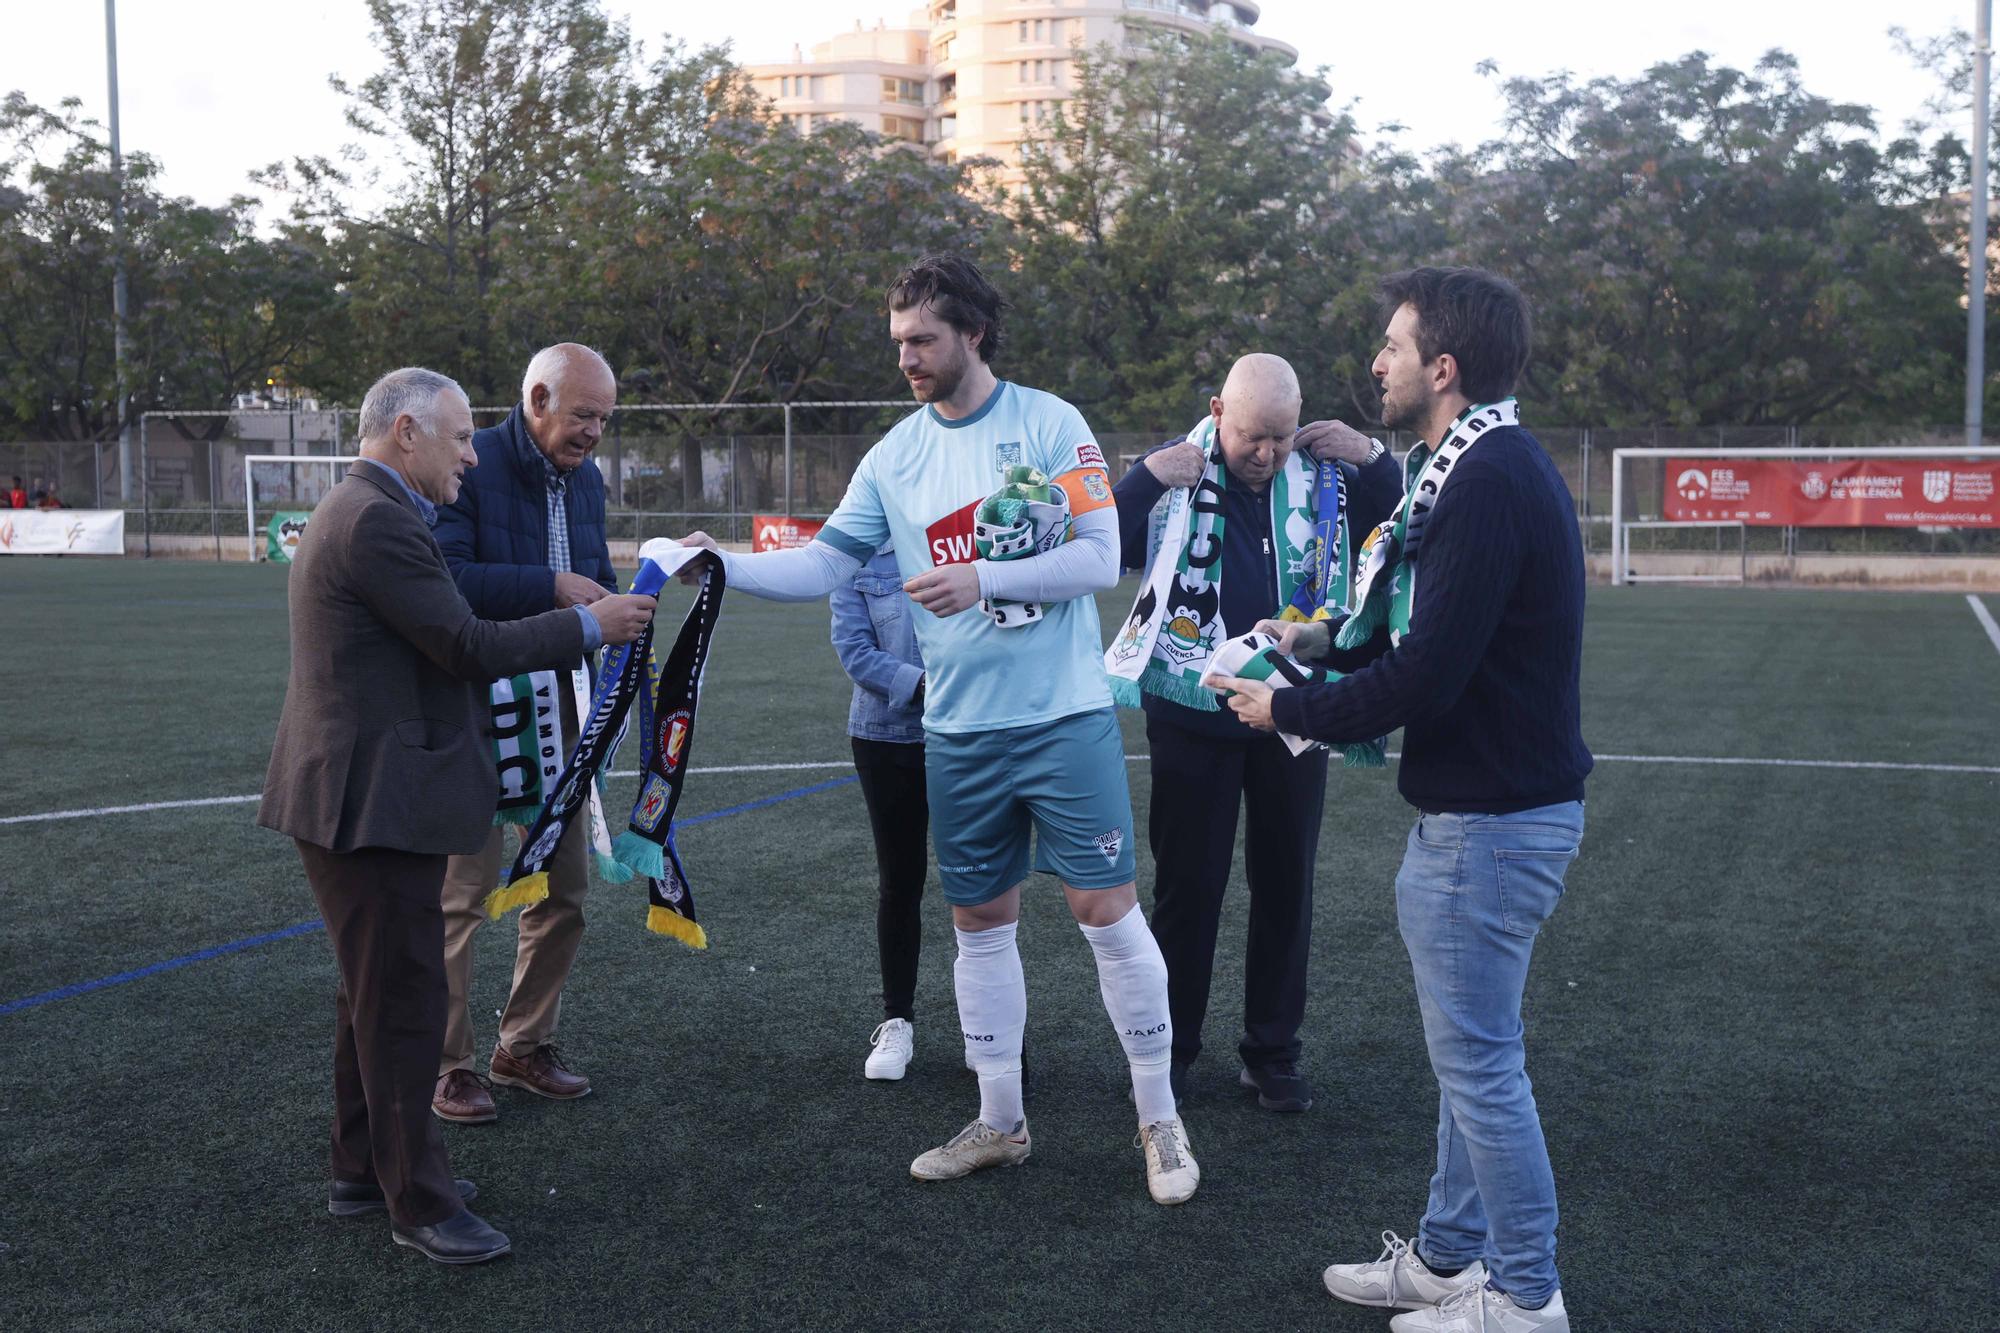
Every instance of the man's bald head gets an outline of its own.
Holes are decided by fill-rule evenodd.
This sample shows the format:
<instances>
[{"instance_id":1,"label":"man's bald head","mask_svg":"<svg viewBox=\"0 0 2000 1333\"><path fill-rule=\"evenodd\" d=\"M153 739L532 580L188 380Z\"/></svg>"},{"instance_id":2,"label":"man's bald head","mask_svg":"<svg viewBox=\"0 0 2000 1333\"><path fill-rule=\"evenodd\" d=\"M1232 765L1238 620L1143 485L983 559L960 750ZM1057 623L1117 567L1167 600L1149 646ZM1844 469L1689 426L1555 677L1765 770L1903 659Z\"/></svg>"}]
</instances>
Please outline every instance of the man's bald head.
<instances>
[{"instance_id":1,"label":"man's bald head","mask_svg":"<svg viewBox=\"0 0 2000 1333\"><path fill-rule=\"evenodd\" d=\"M1288 459L1299 424L1302 397L1296 373L1285 359L1269 353L1250 353L1239 358L1233 365L1219 395L1211 399L1211 410L1217 421L1224 457L1231 475L1261 490Z\"/></svg>"},{"instance_id":2,"label":"man's bald head","mask_svg":"<svg viewBox=\"0 0 2000 1333\"><path fill-rule=\"evenodd\" d=\"M617 397L617 381L607 362L596 351L579 343L559 343L542 349L531 359L523 379L522 404L531 438L557 468L565 472L581 464L594 449L610 419Z\"/></svg>"}]
</instances>

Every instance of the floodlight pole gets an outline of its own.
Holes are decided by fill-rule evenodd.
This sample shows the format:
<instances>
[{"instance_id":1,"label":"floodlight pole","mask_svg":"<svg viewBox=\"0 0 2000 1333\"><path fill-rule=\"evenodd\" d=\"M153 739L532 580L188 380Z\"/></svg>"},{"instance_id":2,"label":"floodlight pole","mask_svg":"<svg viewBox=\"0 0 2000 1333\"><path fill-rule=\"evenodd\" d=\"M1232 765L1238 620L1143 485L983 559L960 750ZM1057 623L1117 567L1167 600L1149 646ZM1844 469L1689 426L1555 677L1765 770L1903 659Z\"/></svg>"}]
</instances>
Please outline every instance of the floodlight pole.
<instances>
[{"instance_id":1,"label":"floodlight pole","mask_svg":"<svg viewBox=\"0 0 2000 1333\"><path fill-rule=\"evenodd\" d=\"M114 338L115 377L119 433L120 498L129 503L133 488L132 427L130 418L128 313L129 295L126 262L125 216L123 196L124 181L121 150L116 35L115 0L105 0L105 9L110 147L112 180Z\"/></svg>"},{"instance_id":2,"label":"floodlight pole","mask_svg":"<svg viewBox=\"0 0 2000 1333\"><path fill-rule=\"evenodd\" d=\"M1972 168L1968 262L1968 303L1966 409L1966 446L1979 448L1983 433L1985 302L1989 262L1987 248L1989 202L1988 166L1990 127L1991 0L1978 0L1976 7L1976 32L1974 44L1974 71Z\"/></svg>"}]
</instances>

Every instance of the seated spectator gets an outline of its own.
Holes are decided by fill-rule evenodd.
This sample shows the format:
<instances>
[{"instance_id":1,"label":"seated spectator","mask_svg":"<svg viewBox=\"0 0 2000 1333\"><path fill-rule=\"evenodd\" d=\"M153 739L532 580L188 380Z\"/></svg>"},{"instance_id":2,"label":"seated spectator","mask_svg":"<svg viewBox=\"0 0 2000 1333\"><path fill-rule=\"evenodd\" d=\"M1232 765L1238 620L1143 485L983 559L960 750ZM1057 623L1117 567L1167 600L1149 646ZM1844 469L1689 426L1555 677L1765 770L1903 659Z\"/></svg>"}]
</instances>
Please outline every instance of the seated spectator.
<instances>
[{"instance_id":1,"label":"seated spectator","mask_svg":"<svg viewBox=\"0 0 2000 1333\"><path fill-rule=\"evenodd\" d=\"M40 512L66 508L52 488L39 493L35 506Z\"/></svg>"},{"instance_id":2,"label":"seated spectator","mask_svg":"<svg viewBox=\"0 0 2000 1333\"><path fill-rule=\"evenodd\" d=\"M23 479L18 475L14 475L11 487L4 497L5 505L0 507L6 507L16 509L25 509L29 507L29 496L23 485Z\"/></svg>"}]
</instances>

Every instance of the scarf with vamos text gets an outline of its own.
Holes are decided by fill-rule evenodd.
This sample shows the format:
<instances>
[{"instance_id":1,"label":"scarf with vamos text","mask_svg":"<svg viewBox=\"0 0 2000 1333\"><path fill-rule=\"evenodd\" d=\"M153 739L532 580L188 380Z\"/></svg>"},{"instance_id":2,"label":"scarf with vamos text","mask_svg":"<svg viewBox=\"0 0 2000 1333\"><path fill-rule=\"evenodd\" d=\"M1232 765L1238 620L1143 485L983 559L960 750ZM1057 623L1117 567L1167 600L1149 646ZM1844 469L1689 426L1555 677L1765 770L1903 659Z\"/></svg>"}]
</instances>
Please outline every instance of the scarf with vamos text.
<instances>
[{"instance_id":1,"label":"scarf with vamos text","mask_svg":"<svg viewBox=\"0 0 2000 1333\"><path fill-rule=\"evenodd\" d=\"M702 678L727 584L721 562L709 559L703 567L699 589L667 658L649 672L651 688L642 696L640 730L641 785L628 828L614 843L616 858L649 880L648 930L675 937L695 948L706 948L707 937L695 917L691 890L673 842L673 822L691 757Z\"/></svg>"},{"instance_id":2,"label":"scarf with vamos text","mask_svg":"<svg viewBox=\"0 0 2000 1333\"><path fill-rule=\"evenodd\" d=\"M1175 488L1154 514L1148 540L1148 572L1132 610L1103 658L1111 691L1118 704L1135 708L1145 692L1200 711L1217 711L1216 695L1200 684L1211 655L1227 637L1221 614L1224 489L1227 481L1215 418L1207 415L1185 438L1202 449L1207 466L1193 489ZM1332 596L1335 605L1345 605L1348 560L1344 486L1331 463L1319 470L1337 474L1329 488L1308 458L1295 449L1270 482L1271 528L1279 548L1272 553L1280 601L1270 615L1303 599L1316 610ZM1316 549L1316 520L1333 542L1329 554ZM1315 501L1324 502L1330 489L1335 512L1315 514Z\"/></svg>"},{"instance_id":3,"label":"scarf with vamos text","mask_svg":"<svg viewBox=\"0 0 2000 1333\"><path fill-rule=\"evenodd\" d=\"M557 672L544 670L494 680L490 689L494 752L499 780L499 792L494 824L532 825L539 816L548 794L560 776L563 759Z\"/></svg>"},{"instance_id":4,"label":"scarf with vamos text","mask_svg":"<svg viewBox=\"0 0 2000 1333\"><path fill-rule=\"evenodd\" d=\"M1518 402L1511 396L1496 403L1470 406L1457 418L1436 448L1420 443L1405 459L1406 494L1396 509L1365 541L1354 593L1354 613L1338 630L1334 644L1343 650L1361 646L1386 625L1393 646L1408 632L1413 614L1420 561L1403 560L1402 551L1411 516L1431 509L1454 472L1456 462L1487 430L1519 424Z\"/></svg>"},{"instance_id":5,"label":"scarf with vamos text","mask_svg":"<svg viewBox=\"0 0 2000 1333\"><path fill-rule=\"evenodd\" d=\"M482 906L493 920L512 908L542 901L549 895L547 867L577 814L588 806L597 779L616 744L628 710L645 683L647 661L654 631L650 623L639 638L609 650L575 749L548 799L526 834L505 884L489 892ZM663 587L666 575L658 566L643 561L631 591L654 596Z\"/></svg>"}]
</instances>

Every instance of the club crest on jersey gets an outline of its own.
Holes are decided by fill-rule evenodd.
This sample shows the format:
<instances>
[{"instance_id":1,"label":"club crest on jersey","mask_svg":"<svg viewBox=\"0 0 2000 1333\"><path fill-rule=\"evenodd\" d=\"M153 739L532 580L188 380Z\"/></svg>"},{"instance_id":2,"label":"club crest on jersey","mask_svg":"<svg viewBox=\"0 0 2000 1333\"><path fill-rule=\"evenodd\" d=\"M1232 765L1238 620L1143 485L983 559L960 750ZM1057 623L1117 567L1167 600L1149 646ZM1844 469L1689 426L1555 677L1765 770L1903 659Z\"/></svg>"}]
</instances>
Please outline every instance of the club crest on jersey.
<instances>
[{"instance_id":1,"label":"club crest on jersey","mask_svg":"<svg viewBox=\"0 0 2000 1333\"><path fill-rule=\"evenodd\" d=\"M1093 840L1099 850L1109 862L1115 864L1122 849L1124 833L1122 829L1115 829L1095 836Z\"/></svg>"},{"instance_id":2,"label":"club crest on jersey","mask_svg":"<svg viewBox=\"0 0 2000 1333\"><path fill-rule=\"evenodd\" d=\"M1004 475L1010 468L1023 465L1023 446L1021 441L1000 442L996 447L996 470Z\"/></svg>"},{"instance_id":3,"label":"club crest on jersey","mask_svg":"<svg viewBox=\"0 0 2000 1333\"><path fill-rule=\"evenodd\" d=\"M658 775L649 775L642 791L641 798L633 818L633 824L639 830L650 834L656 830L667 808L670 793L667 782Z\"/></svg>"}]
</instances>

